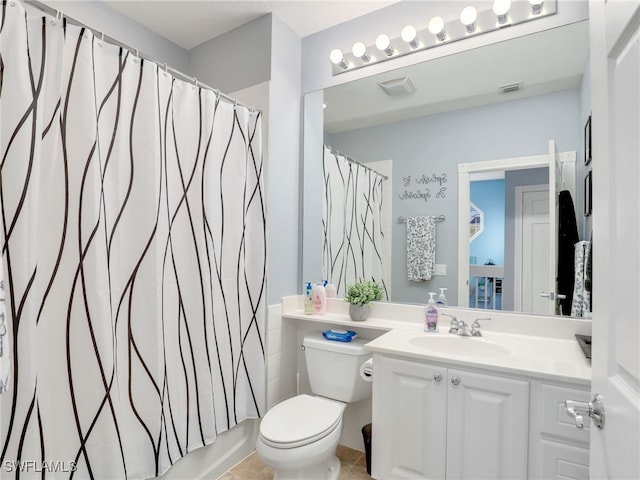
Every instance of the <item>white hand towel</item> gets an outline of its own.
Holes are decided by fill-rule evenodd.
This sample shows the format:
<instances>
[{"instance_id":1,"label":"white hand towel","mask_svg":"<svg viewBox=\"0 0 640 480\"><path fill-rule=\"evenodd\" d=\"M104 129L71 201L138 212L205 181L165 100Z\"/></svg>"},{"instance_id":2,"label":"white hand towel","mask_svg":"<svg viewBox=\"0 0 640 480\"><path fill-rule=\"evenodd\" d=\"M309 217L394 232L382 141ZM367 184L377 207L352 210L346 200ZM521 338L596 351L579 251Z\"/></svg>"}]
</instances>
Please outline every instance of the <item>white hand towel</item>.
<instances>
[{"instance_id":1,"label":"white hand towel","mask_svg":"<svg viewBox=\"0 0 640 480\"><path fill-rule=\"evenodd\" d=\"M407 220L407 263L408 279L412 281L425 281L431 279L435 265L435 248L436 244L435 229L435 222L433 217L409 217Z\"/></svg>"}]
</instances>

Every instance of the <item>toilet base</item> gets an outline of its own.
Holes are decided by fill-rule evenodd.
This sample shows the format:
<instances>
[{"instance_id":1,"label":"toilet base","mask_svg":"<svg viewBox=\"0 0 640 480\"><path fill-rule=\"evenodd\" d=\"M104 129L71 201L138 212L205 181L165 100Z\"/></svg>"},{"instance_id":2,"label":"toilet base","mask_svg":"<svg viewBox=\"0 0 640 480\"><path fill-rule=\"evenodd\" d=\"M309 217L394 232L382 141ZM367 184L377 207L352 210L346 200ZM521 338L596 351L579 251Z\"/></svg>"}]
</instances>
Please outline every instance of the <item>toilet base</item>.
<instances>
[{"instance_id":1,"label":"toilet base","mask_svg":"<svg viewBox=\"0 0 640 480\"><path fill-rule=\"evenodd\" d=\"M263 463L274 469L274 480L336 480L340 472L340 463L335 454L342 428L342 420L337 427L325 437L307 445L286 449L275 448L265 443L259 435L256 445L256 451Z\"/></svg>"},{"instance_id":2,"label":"toilet base","mask_svg":"<svg viewBox=\"0 0 640 480\"><path fill-rule=\"evenodd\" d=\"M339 459L334 455L323 463L309 468L293 470L274 470L273 480L337 480L340 473L341 467Z\"/></svg>"}]
</instances>

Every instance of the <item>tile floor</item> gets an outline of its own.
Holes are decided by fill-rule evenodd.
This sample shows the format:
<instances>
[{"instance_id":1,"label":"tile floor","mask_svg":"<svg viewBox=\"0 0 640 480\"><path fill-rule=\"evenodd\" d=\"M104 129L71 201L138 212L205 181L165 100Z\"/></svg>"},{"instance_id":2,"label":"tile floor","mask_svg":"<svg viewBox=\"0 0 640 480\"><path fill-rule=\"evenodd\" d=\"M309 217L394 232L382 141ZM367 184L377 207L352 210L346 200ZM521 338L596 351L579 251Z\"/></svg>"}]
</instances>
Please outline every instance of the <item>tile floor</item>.
<instances>
[{"instance_id":1,"label":"tile floor","mask_svg":"<svg viewBox=\"0 0 640 480\"><path fill-rule=\"evenodd\" d=\"M245 459L219 478L218 480L272 480L273 476L273 472L271 468L264 465L260 460L255 452ZM368 480L372 478L366 472L365 454L356 450L340 445L337 448L336 454L340 460L341 464L341 470L339 480Z\"/></svg>"}]
</instances>

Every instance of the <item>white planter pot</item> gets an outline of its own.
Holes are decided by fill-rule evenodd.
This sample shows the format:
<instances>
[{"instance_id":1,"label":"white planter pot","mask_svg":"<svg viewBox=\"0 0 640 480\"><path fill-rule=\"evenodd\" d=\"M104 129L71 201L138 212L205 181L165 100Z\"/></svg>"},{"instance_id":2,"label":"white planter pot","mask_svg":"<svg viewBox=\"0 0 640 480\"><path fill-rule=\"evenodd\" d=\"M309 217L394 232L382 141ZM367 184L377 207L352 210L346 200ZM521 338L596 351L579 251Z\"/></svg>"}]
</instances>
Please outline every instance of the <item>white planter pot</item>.
<instances>
[{"instance_id":1,"label":"white planter pot","mask_svg":"<svg viewBox=\"0 0 640 480\"><path fill-rule=\"evenodd\" d=\"M349 309L349 313L351 320L356 321L363 321L367 319L370 313L370 304L360 305L350 304Z\"/></svg>"}]
</instances>

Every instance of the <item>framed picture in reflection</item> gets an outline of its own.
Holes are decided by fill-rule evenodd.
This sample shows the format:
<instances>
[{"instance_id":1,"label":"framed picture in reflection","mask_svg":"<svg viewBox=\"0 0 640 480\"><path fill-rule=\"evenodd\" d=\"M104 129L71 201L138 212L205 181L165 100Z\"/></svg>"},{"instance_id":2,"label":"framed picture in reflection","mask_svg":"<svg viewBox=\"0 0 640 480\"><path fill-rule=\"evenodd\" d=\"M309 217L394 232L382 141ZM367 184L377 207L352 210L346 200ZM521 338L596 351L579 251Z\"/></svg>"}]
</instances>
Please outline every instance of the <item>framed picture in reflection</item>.
<instances>
[{"instance_id":1,"label":"framed picture in reflection","mask_svg":"<svg viewBox=\"0 0 640 480\"><path fill-rule=\"evenodd\" d=\"M592 159L592 153L591 130L591 114L587 120L584 130L584 164L585 166L589 165Z\"/></svg>"},{"instance_id":2,"label":"framed picture in reflection","mask_svg":"<svg viewBox=\"0 0 640 480\"><path fill-rule=\"evenodd\" d=\"M584 182L584 216L590 216L592 211L592 173L593 172L589 171L586 176Z\"/></svg>"}]
</instances>

